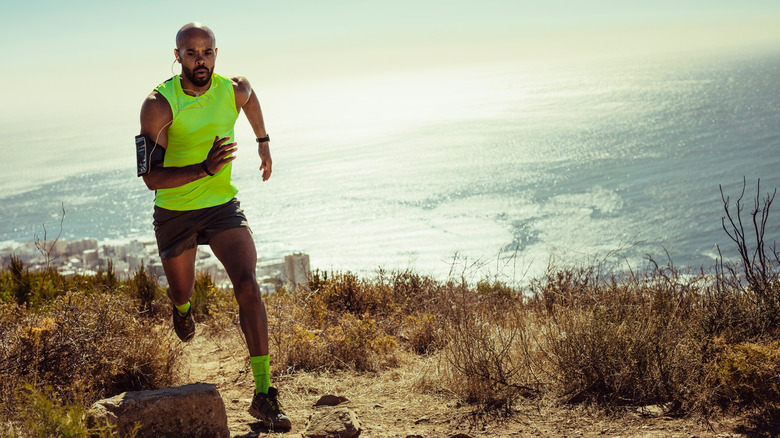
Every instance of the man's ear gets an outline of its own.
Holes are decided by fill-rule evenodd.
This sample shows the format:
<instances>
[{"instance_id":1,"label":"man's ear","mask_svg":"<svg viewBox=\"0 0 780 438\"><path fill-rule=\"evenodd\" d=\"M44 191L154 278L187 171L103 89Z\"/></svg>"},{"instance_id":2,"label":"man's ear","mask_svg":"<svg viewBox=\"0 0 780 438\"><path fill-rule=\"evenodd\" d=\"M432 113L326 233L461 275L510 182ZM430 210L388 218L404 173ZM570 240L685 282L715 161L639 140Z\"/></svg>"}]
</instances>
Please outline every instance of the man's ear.
<instances>
[{"instance_id":1,"label":"man's ear","mask_svg":"<svg viewBox=\"0 0 780 438\"><path fill-rule=\"evenodd\" d=\"M181 63L181 59L179 55L179 52L177 48L174 49L174 54L177 62Z\"/></svg>"}]
</instances>

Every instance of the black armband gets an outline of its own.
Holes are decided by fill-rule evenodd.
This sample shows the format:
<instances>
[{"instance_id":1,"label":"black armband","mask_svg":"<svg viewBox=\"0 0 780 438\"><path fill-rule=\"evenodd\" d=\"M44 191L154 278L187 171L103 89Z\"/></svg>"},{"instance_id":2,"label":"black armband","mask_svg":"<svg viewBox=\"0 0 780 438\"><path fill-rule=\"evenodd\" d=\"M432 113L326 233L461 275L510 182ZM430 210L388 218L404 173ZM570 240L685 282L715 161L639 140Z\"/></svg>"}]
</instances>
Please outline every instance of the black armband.
<instances>
[{"instance_id":1,"label":"black armband","mask_svg":"<svg viewBox=\"0 0 780 438\"><path fill-rule=\"evenodd\" d=\"M137 176L140 177L148 174L154 166L164 163L165 148L157 144L145 135L137 135L135 139L137 158Z\"/></svg>"}]
</instances>

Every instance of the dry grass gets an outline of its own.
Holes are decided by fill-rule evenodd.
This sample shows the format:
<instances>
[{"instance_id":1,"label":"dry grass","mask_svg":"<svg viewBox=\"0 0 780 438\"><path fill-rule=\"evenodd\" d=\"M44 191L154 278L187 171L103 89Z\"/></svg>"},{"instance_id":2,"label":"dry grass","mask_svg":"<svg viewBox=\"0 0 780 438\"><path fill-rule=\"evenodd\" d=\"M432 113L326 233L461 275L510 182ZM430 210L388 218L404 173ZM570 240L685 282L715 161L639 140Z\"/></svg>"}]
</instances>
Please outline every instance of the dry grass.
<instances>
[{"instance_id":1,"label":"dry grass","mask_svg":"<svg viewBox=\"0 0 780 438\"><path fill-rule=\"evenodd\" d=\"M596 267L550 268L547 274L520 291L497 281L480 281L474 287L463 282L440 282L406 271L393 273L381 272L371 280L347 272L315 273L307 291L295 294L282 292L267 297L275 376L311 372L328 373L340 371L374 372L395 368L408 354L433 364L415 386L418 390L447 395L482 412L510 413L519 404L553 401L560 404L594 403L609 410L624 406L664 405L674 415L700 414L708 416L717 410L732 409L743 410L771 408L778 402L778 388L774 383L779 343L766 336L765 320L755 321L762 327L751 327L751 316L760 311L748 290L730 287L711 274L685 272L652 264L645 272L603 273ZM740 325L716 323L726 309Z\"/></svg>"},{"instance_id":2,"label":"dry grass","mask_svg":"<svg viewBox=\"0 0 780 438\"><path fill-rule=\"evenodd\" d=\"M680 271L652 264L645 272L603 273L596 267L551 268L544 277L534 280L526 290L515 290L499 282L482 281L473 287L461 282L437 282L406 272L380 275L372 280L359 279L351 273L318 274L310 284L311 291L296 295L285 294L269 297L273 351L286 370L337 370L373 371L396 364L401 351L433 358L437 371L428 375L421 387L449 394L481 411L509 412L522 400L553 399L565 404L588 402L612 409L622 406L664 405L672 415L709 414L725 407L744 409L775 406L778 396L777 386L761 385L762 380L771 381L778 344L766 336L765 320L756 320L762 327L750 327L751 319L743 316L740 327L712 324L724 301L743 304L731 313L753 315L760 311L747 290L730 288L711 274ZM394 341L398 348L382 348L384 340Z\"/></svg>"}]
</instances>

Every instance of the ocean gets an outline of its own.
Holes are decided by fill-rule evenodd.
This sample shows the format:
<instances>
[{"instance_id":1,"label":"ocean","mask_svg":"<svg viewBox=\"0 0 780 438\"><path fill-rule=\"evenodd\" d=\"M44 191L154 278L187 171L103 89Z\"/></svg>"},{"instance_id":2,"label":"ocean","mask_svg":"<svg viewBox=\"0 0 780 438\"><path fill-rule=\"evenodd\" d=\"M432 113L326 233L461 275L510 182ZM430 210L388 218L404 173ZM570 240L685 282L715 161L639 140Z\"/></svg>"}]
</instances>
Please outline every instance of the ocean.
<instances>
[{"instance_id":1,"label":"ocean","mask_svg":"<svg viewBox=\"0 0 780 438\"><path fill-rule=\"evenodd\" d=\"M593 59L563 62L524 62L516 60L493 64L377 74L267 87L248 73L261 102L272 141L273 174L269 182L261 183L253 134L242 115L235 132L240 149L233 168L240 199L250 221L261 260L272 260L293 252L308 253L314 269L351 271L369 275L379 270L410 269L436 277L489 276L511 281L540 276L551 261L560 265L611 260L633 269L648 265L648 257L679 266L712 268L719 246L727 257L734 257L734 245L722 229L723 204L719 187L734 201L746 180L746 215L753 204L759 178L762 196L780 185L780 51L740 52ZM154 196L134 174L134 143L142 97L91 113L64 113L58 118L25 122L6 120L1 123L3 151L12 151L0 166L0 246L31 241L38 235L57 236L63 208L62 237L69 240L91 237L106 242L153 241L151 215ZM780 206L774 205L765 237L770 243L780 237Z\"/></svg>"}]
</instances>

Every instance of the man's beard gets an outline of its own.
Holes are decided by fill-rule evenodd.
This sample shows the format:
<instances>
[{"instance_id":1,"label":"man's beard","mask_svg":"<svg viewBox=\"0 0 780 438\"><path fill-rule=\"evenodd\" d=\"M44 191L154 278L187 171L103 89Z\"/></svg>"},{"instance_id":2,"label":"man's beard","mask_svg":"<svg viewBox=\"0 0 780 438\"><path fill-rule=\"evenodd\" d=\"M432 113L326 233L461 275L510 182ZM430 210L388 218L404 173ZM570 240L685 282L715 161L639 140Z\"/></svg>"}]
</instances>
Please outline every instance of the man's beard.
<instances>
[{"instance_id":1,"label":"man's beard","mask_svg":"<svg viewBox=\"0 0 780 438\"><path fill-rule=\"evenodd\" d=\"M207 68L202 66L194 68L194 70L190 70L182 66L182 72L187 79L194 85L200 87L206 86L209 82L213 73ZM199 77L195 74L201 71L204 71L208 73L205 76Z\"/></svg>"}]
</instances>

